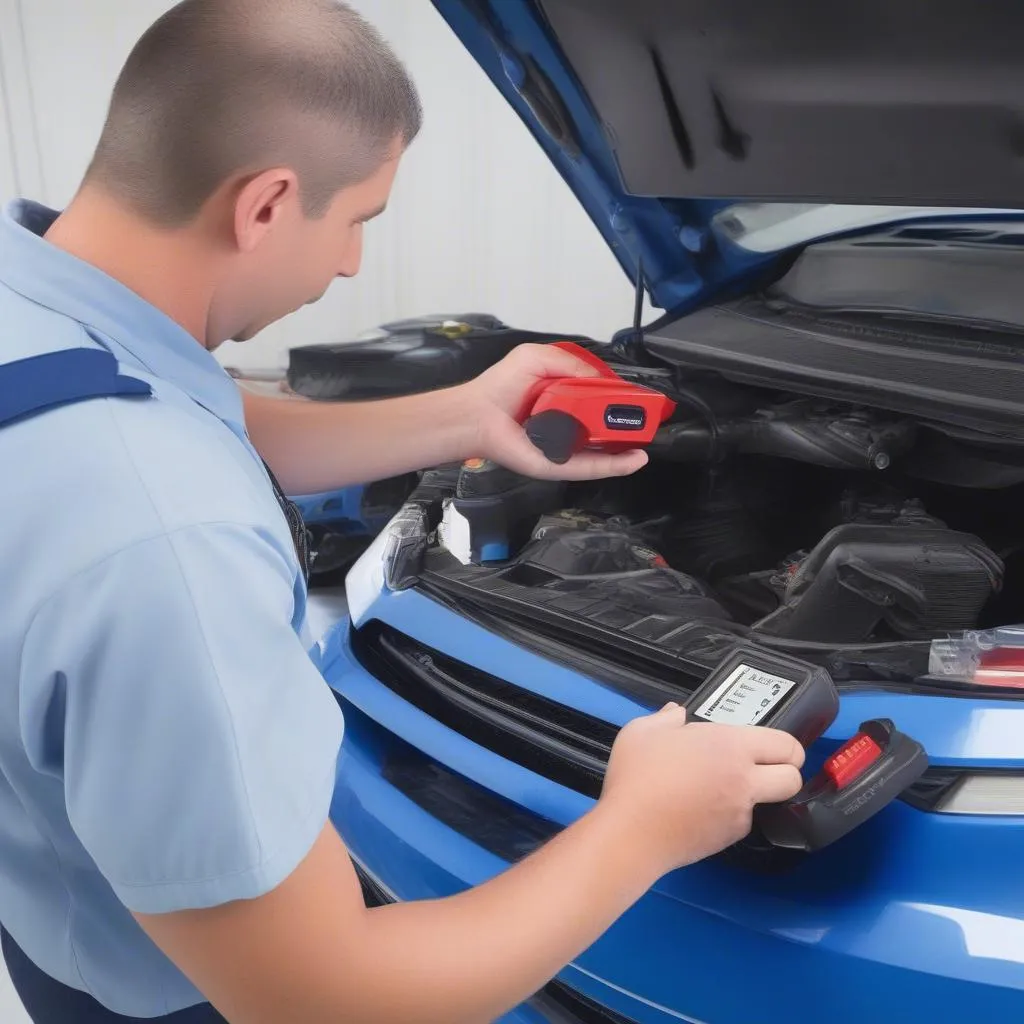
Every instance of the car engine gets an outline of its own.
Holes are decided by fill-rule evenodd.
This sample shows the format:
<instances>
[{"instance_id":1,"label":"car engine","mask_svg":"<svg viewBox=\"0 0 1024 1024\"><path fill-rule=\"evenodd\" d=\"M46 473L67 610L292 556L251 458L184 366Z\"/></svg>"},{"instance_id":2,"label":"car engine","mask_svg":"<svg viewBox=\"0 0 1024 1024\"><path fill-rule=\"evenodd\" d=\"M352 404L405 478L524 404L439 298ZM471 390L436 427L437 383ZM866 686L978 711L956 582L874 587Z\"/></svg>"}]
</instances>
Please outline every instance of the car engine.
<instances>
[{"instance_id":1,"label":"car engine","mask_svg":"<svg viewBox=\"0 0 1024 1024\"><path fill-rule=\"evenodd\" d=\"M969 433L870 409L728 384L719 380L662 383L681 410L650 445L651 464L633 477L592 483L554 485L529 481L496 467L459 470L449 503L471 526L501 539L460 559L487 570L491 579L530 590L530 601L584 614L612 630L648 617L651 636L670 622L716 622L778 644L857 645L924 641L975 628L1024 619L1024 589L1019 571L1022 548L1017 512L1024 496L1024 461L1016 449L1003 449Z\"/></svg>"}]
</instances>

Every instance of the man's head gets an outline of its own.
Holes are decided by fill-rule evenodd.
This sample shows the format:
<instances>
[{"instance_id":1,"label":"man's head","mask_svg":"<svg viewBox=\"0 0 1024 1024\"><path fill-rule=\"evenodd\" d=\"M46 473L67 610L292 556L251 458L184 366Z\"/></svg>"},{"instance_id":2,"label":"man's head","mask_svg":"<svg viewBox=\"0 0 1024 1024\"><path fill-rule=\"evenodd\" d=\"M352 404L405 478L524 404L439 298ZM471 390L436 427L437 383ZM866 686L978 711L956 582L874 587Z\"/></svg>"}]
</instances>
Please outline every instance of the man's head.
<instances>
[{"instance_id":1,"label":"man's head","mask_svg":"<svg viewBox=\"0 0 1024 1024\"><path fill-rule=\"evenodd\" d=\"M138 41L117 81L102 136L85 180L86 188L96 188L160 231L200 233L221 255L210 323L212 333L242 339L322 294L334 277L355 275L361 259L362 224L384 209L400 156L420 129L421 111L415 88L398 59L371 26L338 0L184 0L159 19Z\"/></svg>"}]
</instances>

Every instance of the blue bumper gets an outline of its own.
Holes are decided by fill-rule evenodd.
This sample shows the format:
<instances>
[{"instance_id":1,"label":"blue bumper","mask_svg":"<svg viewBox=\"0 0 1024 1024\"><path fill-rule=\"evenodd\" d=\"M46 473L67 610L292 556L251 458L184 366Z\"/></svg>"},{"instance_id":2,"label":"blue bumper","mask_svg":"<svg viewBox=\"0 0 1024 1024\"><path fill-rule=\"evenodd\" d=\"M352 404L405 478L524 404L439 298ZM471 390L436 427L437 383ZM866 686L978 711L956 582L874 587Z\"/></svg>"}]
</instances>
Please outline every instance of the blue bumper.
<instances>
[{"instance_id":1,"label":"blue bumper","mask_svg":"<svg viewBox=\"0 0 1024 1024\"><path fill-rule=\"evenodd\" d=\"M302 514L304 522L310 525L326 523L348 525L350 532L375 532L385 523L376 521L367 523L363 505L366 488L361 484L338 490L304 495L293 496L292 499Z\"/></svg>"},{"instance_id":2,"label":"blue bumper","mask_svg":"<svg viewBox=\"0 0 1024 1024\"><path fill-rule=\"evenodd\" d=\"M715 862L705 862L665 878L559 978L568 986L627 1019L643 1023L686 1020L720 1024L863 1024L864 1020L937 1021L1010 1020L1024 1015L1024 826L1019 818L935 815L896 802L845 840L782 876L758 876ZM334 628L325 644L326 676L345 708L347 726L332 817L354 856L371 876L402 901L448 895L484 881L508 864L426 810L389 781L386 766L397 748L449 772L524 813L568 825L592 804L589 799L469 741L402 699L358 663L350 645L347 621ZM414 592L381 596L369 614L469 664L619 725L644 709L595 682L505 641ZM1024 707L1012 704L876 694L853 694L822 743L832 747L853 733L861 719L886 714L926 744L935 763L1018 764L1024 741ZM551 1018L525 1006L504 1020L537 1023ZM483 825L497 831L516 827L498 816Z\"/></svg>"}]
</instances>

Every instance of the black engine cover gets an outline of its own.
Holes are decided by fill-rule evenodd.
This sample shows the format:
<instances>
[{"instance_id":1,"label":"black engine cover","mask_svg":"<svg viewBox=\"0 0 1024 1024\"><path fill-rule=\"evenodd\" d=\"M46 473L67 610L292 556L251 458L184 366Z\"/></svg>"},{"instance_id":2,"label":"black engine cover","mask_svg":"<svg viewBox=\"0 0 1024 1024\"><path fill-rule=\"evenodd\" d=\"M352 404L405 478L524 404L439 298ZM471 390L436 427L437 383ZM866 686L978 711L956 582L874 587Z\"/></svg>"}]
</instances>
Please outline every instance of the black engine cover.
<instances>
[{"instance_id":1,"label":"black engine cover","mask_svg":"<svg viewBox=\"0 0 1024 1024\"><path fill-rule=\"evenodd\" d=\"M541 517L531 540L524 548L510 570L511 577L545 591L549 601L557 595L557 605L608 627L620 629L646 619L654 630L666 616L685 622L696 620L729 621L729 615L702 581L669 567L663 558L633 533L628 524L613 517L608 520L572 510Z\"/></svg>"},{"instance_id":2,"label":"black engine cover","mask_svg":"<svg viewBox=\"0 0 1024 1024\"><path fill-rule=\"evenodd\" d=\"M1001 587L1004 570L1002 561L978 538L941 528L852 524L832 530L793 571L782 606L755 626L756 631L775 636L816 642L853 643L873 639L881 628L897 639L916 640L975 627L984 606Z\"/></svg>"},{"instance_id":3,"label":"black engine cover","mask_svg":"<svg viewBox=\"0 0 1024 1024\"><path fill-rule=\"evenodd\" d=\"M514 329L488 314L458 314L450 316L434 316L398 321L383 325L377 335L364 340L296 347L290 350L287 383L295 393L317 400L368 400L419 393L464 383L496 363L519 344L569 340L592 345L591 340L580 337Z\"/></svg>"}]
</instances>

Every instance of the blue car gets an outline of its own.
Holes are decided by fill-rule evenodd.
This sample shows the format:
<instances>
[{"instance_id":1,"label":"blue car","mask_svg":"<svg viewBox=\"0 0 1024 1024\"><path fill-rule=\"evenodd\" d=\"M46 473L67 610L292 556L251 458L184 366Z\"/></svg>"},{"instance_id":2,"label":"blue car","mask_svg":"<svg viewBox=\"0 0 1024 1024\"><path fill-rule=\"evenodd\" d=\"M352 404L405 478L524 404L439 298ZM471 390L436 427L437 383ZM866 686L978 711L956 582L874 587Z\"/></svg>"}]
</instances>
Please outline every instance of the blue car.
<instances>
[{"instance_id":1,"label":"blue car","mask_svg":"<svg viewBox=\"0 0 1024 1024\"><path fill-rule=\"evenodd\" d=\"M1021 18L1015 7L948 2L925 14L912 5L665 0L434 0L435 6L533 133L633 280L665 314L646 325L638 314L601 352L621 376L669 395L677 409L653 439L650 465L629 480L544 486L481 463L431 470L347 575L348 616L324 636L325 668L348 722L332 816L356 862L370 902L441 897L483 882L538 847L593 805L617 728L669 699L686 701L745 649L837 688L840 709L808 751L807 776L823 779L789 838L765 827L723 854L664 878L604 936L506 1022L774 1024L1019 1020L1024 1010L1024 528L1024 183L1020 173ZM864 722L895 728L923 760L897 787L861 787L881 761L860 759ZM807 824L828 801L839 813L817 832Z\"/></svg>"}]
</instances>

